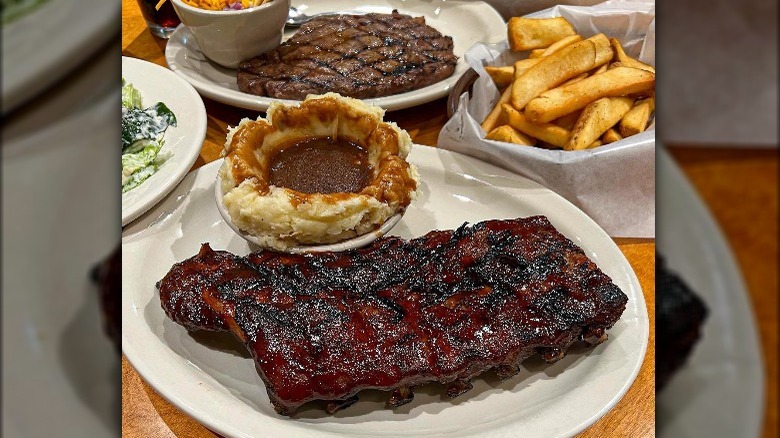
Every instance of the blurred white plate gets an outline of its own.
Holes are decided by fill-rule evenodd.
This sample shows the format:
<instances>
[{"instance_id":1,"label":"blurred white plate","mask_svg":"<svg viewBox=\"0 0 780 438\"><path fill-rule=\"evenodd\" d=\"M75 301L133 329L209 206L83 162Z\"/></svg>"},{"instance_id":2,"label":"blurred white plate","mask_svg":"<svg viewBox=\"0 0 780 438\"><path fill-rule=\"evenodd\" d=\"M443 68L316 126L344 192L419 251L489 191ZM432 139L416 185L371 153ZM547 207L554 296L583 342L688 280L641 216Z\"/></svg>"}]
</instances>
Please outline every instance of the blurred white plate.
<instances>
[{"instance_id":1,"label":"blurred white plate","mask_svg":"<svg viewBox=\"0 0 780 438\"><path fill-rule=\"evenodd\" d=\"M433 384L428 391L420 390L412 403L396 410L385 409L386 394L364 394L358 403L332 416L313 409L294 419L275 414L253 362L241 347L189 332L164 316L155 286L173 264L197 254L202 242L243 255L249 253L249 245L223 222L214 202L214 183L220 161L209 164L188 175L179 187L162 203L123 231L122 245L123 265L123 351L141 376L174 405L219 434L232 437L259 437L272 431L275 436L481 436L570 436L586 428L611 409L630 387L644 359L648 336L648 318L643 295L635 274L617 246L590 218L564 199L536 183L470 157L417 145L410 155L410 161L418 166L422 182L420 195L391 233L406 238L418 237L432 230L456 228L466 221L545 214L561 232L583 248L629 297L627 308L609 334L609 340L593 349L577 348L556 364L546 365L539 358L527 361L519 375L500 383L476 378L472 390L454 400L442 398L442 386Z\"/></svg>"},{"instance_id":2,"label":"blurred white plate","mask_svg":"<svg viewBox=\"0 0 780 438\"><path fill-rule=\"evenodd\" d=\"M387 110L395 110L414 106L446 96L463 73L469 68L462 56L477 41L493 43L506 39L506 24L497 11L483 1L450 1L440 0L418 1L392 0L373 0L369 2L358 0L340 0L312 2L305 0L293 0L292 4L302 12L310 13L345 10L386 13L396 9L401 13L416 16L424 16L427 24L435 28L440 32L453 38L454 54L459 57L455 71L452 76L438 83L413 91L385 97L365 99L366 103L383 107ZM236 79L237 71L220 66L207 60L200 50L192 34L185 26L181 24L168 41L165 54L167 62L171 69L186 79L204 96L217 101L242 108L265 111L271 102L278 99L253 95L239 91ZM285 34L285 39L289 38L294 32L289 30ZM294 101L280 100L288 104Z\"/></svg>"},{"instance_id":3,"label":"blurred white plate","mask_svg":"<svg viewBox=\"0 0 780 438\"><path fill-rule=\"evenodd\" d=\"M709 315L704 325L702 337L685 366L672 378L657 400L657 430L660 437L678 438L695 437L760 437L764 408L764 392L763 362L759 348L759 340L748 296L733 256L713 218L681 171L663 148L658 147L657 184L659 196L657 249L659 254L666 258L668 267L679 274L705 303L709 309Z\"/></svg>"},{"instance_id":4,"label":"blurred white plate","mask_svg":"<svg viewBox=\"0 0 780 438\"><path fill-rule=\"evenodd\" d=\"M39 7L2 27L2 108L2 113L6 114L60 79L110 40L111 36L117 32L116 24L120 16L120 2L97 0L49 0Z\"/></svg>"},{"instance_id":5,"label":"blurred white plate","mask_svg":"<svg viewBox=\"0 0 780 438\"><path fill-rule=\"evenodd\" d=\"M91 108L45 130L2 147L2 302L2 356L3 436L13 438L62 437L112 437L120 433L120 356L104 334L96 289L90 278L90 270L119 244L118 148L106 146L118 143L119 125L106 120L114 119L120 100L116 92Z\"/></svg>"},{"instance_id":6,"label":"blurred white plate","mask_svg":"<svg viewBox=\"0 0 780 438\"><path fill-rule=\"evenodd\" d=\"M134 58L122 57L122 77L140 91L144 108L162 102L176 115L177 125L168 128L163 138L165 143L159 153L173 153L151 177L135 188L122 194L122 226L132 221L157 203L175 187L189 171L199 155L206 135L207 118L204 104L197 92L191 85L169 70L156 64Z\"/></svg>"}]
</instances>

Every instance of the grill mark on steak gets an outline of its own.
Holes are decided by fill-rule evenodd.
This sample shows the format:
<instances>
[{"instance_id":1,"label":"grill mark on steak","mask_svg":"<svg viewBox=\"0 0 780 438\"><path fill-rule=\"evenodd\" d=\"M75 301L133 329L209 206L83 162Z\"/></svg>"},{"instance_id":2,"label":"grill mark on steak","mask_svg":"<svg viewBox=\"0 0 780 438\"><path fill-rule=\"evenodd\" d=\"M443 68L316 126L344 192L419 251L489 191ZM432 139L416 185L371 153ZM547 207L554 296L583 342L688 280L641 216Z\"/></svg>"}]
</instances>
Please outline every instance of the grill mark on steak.
<instances>
[{"instance_id":1,"label":"grill mark on steak","mask_svg":"<svg viewBox=\"0 0 780 438\"><path fill-rule=\"evenodd\" d=\"M241 91L257 95L300 100L311 94L334 92L354 98L367 98L387 96L421 88L443 80L453 74L457 60L453 52L452 38L425 24L424 17L412 17L394 12L390 14L346 15L319 18L303 25L296 34L273 50L241 63L237 76L237 83Z\"/></svg>"},{"instance_id":2,"label":"grill mark on steak","mask_svg":"<svg viewBox=\"0 0 780 438\"><path fill-rule=\"evenodd\" d=\"M521 361L537 353L550 363L562 358L571 344L581 338L593 344L606 340L605 330L613 327L627 304L627 297L575 244L559 233L543 215L512 220L492 220L447 231L434 231L410 241L387 236L360 250L294 255L265 250L241 257L203 245L198 255L174 265L158 285L162 307L171 319L191 330L229 330L239 337L250 351L274 407L280 414L291 415L304 403L316 399L329 401L328 412L352 404L361 389L379 389L393 391L388 404L395 407L412 400L414 386L434 381L447 385L447 394L454 397L472 388L468 380L492 368L503 379L516 374Z\"/></svg>"}]
</instances>

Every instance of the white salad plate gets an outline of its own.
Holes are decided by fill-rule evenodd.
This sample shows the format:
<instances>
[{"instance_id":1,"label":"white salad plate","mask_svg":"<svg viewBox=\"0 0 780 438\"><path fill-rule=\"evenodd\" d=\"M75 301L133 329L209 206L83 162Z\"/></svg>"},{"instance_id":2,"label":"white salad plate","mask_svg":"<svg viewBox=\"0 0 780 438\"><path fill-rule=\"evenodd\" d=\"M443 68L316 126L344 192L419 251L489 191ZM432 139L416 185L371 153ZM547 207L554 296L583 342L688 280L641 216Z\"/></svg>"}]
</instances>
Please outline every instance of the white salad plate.
<instances>
[{"instance_id":1,"label":"white salad plate","mask_svg":"<svg viewBox=\"0 0 780 438\"><path fill-rule=\"evenodd\" d=\"M49 0L29 12L2 26L2 88L2 113L6 114L25 102L70 72L102 46L108 43L117 30L115 25L120 17L120 2L100 0Z\"/></svg>"},{"instance_id":2,"label":"white salad plate","mask_svg":"<svg viewBox=\"0 0 780 438\"><path fill-rule=\"evenodd\" d=\"M748 295L736 263L716 222L682 172L663 148L658 148L657 183L659 196L657 249L670 270L677 273L705 303L709 311L701 336L686 364L669 382L657 399L657 433L662 438L693 437L757 437L761 435L764 407L764 374L757 330Z\"/></svg>"},{"instance_id":3,"label":"white salad plate","mask_svg":"<svg viewBox=\"0 0 780 438\"><path fill-rule=\"evenodd\" d=\"M106 146L117 144L119 129L116 118L120 97L116 89L113 94L84 111L2 147L2 335L2 436L7 438L72 437L111 438L120 434L120 355L104 333L97 288L90 278L91 270L119 246L118 148Z\"/></svg>"},{"instance_id":4,"label":"white salad plate","mask_svg":"<svg viewBox=\"0 0 780 438\"><path fill-rule=\"evenodd\" d=\"M432 85L417 90L379 98L365 99L368 104L380 106L388 111L406 108L429 102L447 95L460 77L469 67L462 56L476 42L496 43L506 38L506 24L496 10L483 1L450 1L440 0L418 1L392 0L374 0L367 2L359 0L310 1L306 0L293 0L291 5L308 14L332 11L351 11L389 13L396 8L400 13L416 16L424 16L427 23L443 34L453 37L454 54L459 57L455 71L449 78ZM295 102L253 95L239 91L236 79L237 71L220 66L205 58L193 36L186 26L181 25L172 34L167 44L165 55L169 67L188 81L204 96L223 103L247 109L265 111L273 100L288 103ZM284 39L289 38L296 30L286 30Z\"/></svg>"},{"instance_id":5,"label":"white salad plate","mask_svg":"<svg viewBox=\"0 0 780 438\"><path fill-rule=\"evenodd\" d=\"M159 202L180 182L189 171L199 155L206 135L207 119L205 107L202 100L195 89L180 77L164 67L143 60L122 56L122 77L140 91L144 109L161 101L176 115L177 125L168 127L163 137L164 143L159 154L171 154L154 174L138 186L122 194L122 226L126 225Z\"/></svg>"},{"instance_id":6,"label":"white salad plate","mask_svg":"<svg viewBox=\"0 0 780 438\"><path fill-rule=\"evenodd\" d=\"M649 334L647 311L643 294L633 270L615 243L590 218L561 197L534 182L478 160L452 152L415 145L408 159L419 168L421 181L420 194L390 234L408 238L420 236L434 229L453 229L467 222L545 214L556 228L581 247L628 296L627 309L609 333L609 341L590 349L576 346L563 360L549 366L538 358L526 360L519 374L503 382L482 378L473 379L474 389L452 400L443 397L443 386L435 384L419 389L413 402L395 410L385 408L387 393L363 394L356 404L331 416L318 409L306 409L293 418L279 416L273 409L249 353L229 335L191 333L165 317L155 286L174 264L195 255L203 243L241 255L248 254L251 246L224 223L214 202L214 187L219 161L204 166L189 175L165 201L123 230L122 245L123 280L122 315L123 319L122 350L140 375L171 403L218 434L230 437L286 436L457 436L504 437L508 436L551 437L570 436L582 431L610 410L631 386L644 360Z\"/></svg>"}]
</instances>

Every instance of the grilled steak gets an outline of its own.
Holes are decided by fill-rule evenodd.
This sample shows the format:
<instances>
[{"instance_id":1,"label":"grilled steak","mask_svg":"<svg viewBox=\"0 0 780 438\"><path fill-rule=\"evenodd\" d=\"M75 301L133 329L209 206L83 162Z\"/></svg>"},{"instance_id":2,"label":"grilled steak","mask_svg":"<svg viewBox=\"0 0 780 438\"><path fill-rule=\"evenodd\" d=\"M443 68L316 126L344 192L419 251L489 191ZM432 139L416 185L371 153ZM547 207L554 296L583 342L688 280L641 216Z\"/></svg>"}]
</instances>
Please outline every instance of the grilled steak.
<instances>
[{"instance_id":1,"label":"grilled steak","mask_svg":"<svg viewBox=\"0 0 780 438\"><path fill-rule=\"evenodd\" d=\"M677 274L673 272L667 267L664 259L656 256L656 390L660 391L665 387L673 375L684 365L701 335L701 329L708 312L703 302Z\"/></svg>"},{"instance_id":2,"label":"grilled steak","mask_svg":"<svg viewBox=\"0 0 780 438\"><path fill-rule=\"evenodd\" d=\"M250 350L273 405L280 414L290 415L304 403L315 399L329 400L329 413L357 401L356 393L364 389L393 390L388 404L396 407L412 400L414 386L434 381L447 385L447 393L451 398L471 389L470 379L492 368L504 379L515 374L521 361L537 353L550 363L562 358L571 344L581 338L594 345L606 339L605 330L613 326L625 308L627 297L575 244L559 233L543 215L521 219L488 221L447 231L435 231L409 241L394 237L381 238L366 248L351 251L292 255L265 250L241 257L203 245L198 255L175 265L158 284L162 306L169 317L189 329L229 330L239 337Z\"/></svg>"},{"instance_id":3,"label":"grilled steak","mask_svg":"<svg viewBox=\"0 0 780 438\"><path fill-rule=\"evenodd\" d=\"M300 100L311 94L334 92L354 98L368 98L386 96L418 89L440 81L453 74L457 59L453 52L452 37L445 36L425 23L424 17L411 17L394 12L390 14L344 15L319 18L303 25L295 35L275 49L260 56L244 62L239 66L237 80L240 91L257 95Z\"/></svg>"}]
</instances>

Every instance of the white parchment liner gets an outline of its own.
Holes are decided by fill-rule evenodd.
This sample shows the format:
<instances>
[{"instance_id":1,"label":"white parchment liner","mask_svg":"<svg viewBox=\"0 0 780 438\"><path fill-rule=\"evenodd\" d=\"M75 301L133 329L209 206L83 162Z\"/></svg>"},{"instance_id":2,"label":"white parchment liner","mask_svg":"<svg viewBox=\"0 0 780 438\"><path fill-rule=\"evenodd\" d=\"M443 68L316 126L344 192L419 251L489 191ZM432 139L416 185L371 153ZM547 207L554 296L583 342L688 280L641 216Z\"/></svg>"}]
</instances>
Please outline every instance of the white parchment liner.
<instances>
[{"instance_id":1,"label":"white parchment liner","mask_svg":"<svg viewBox=\"0 0 780 438\"><path fill-rule=\"evenodd\" d=\"M465 92L460 99L458 110L442 129L438 139L438 147L470 155L530 178L555 191L582 209L613 237L640 237L651 238L655 236L655 122L644 132L598 148L580 151L560 151L517 145L485 139L485 134L480 125L499 97L499 93L488 74L484 70L483 65L511 65L515 60L527 58L527 52L513 53L508 50L508 42L491 45L476 44L465 55L466 62L480 75L474 85L470 100ZM532 17L564 16L583 37L587 38L598 33L617 38L623 45L627 53L651 65L655 65L655 8L653 2L608 2L594 6L557 6L527 16Z\"/></svg>"}]
</instances>

